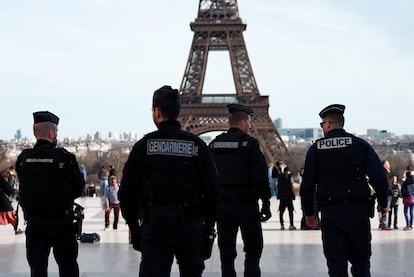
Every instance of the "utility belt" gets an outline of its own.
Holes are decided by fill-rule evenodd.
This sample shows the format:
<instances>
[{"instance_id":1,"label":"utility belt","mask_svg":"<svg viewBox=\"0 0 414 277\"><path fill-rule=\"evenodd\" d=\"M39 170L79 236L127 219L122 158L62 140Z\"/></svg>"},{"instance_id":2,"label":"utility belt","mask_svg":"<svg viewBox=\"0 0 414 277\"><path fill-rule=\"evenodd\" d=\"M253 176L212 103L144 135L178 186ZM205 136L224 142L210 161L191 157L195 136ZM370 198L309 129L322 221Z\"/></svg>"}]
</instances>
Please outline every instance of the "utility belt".
<instances>
[{"instance_id":1,"label":"utility belt","mask_svg":"<svg viewBox=\"0 0 414 277\"><path fill-rule=\"evenodd\" d=\"M256 192L251 189L247 188L246 186L242 187L238 186L227 186L223 187L220 187L219 192L219 197L220 203L233 204L250 205L254 205L256 204L258 200L258 195L257 197Z\"/></svg>"},{"instance_id":2,"label":"utility belt","mask_svg":"<svg viewBox=\"0 0 414 277\"><path fill-rule=\"evenodd\" d=\"M352 204L356 204L367 205L370 203L369 199L321 199L319 200L318 201L318 206L321 207L334 206L339 205Z\"/></svg>"},{"instance_id":3,"label":"utility belt","mask_svg":"<svg viewBox=\"0 0 414 277\"><path fill-rule=\"evenodd\" d=\"M29 211L28 210L24 210L25 217L26 219L39 218L54 218L58 219L58 218L62 219L66 219L70 220L73 216L73 210L69 208L65 209L33 209Z\"/></svg>"},{"instance_id":4,"label":"utility belt","mask_svg":"<svg viewBox=\"0 0 414 277\"><path fill-rule=\"evenodd\" d=\"M317 205L318 210L322 211L326 208L328 208L332 206L336 206L354 204L363 206L367 208L368 209L368 213L370 218L373 218L375 214L375 197L370 197L366 199L322 199L318 200Z\"/></svg>"},{"instance_id":5,"label":"utility belt","mask_svg":"<svg viewBox=\"0 0 414 277\"><path fill-rule=\"evenodd\" d=\"M204 203L198 193L190 192L185 192L179 189L161 190L161 189L154 192L150 192L144 195L143 198L138 200L139 204L139 217L147 221L153 221L155 216L157 221L159 218L166 217L166 222L172 217L176 217L180 220L194 219L201 218L203 207L204 209Z\"/></svg>"},{"instance_id":6,"label":"utility belt","mask_svg":"<svg viewBox=\"0 0 414 277\"><path fill-rule=\"evenodd\" d=\"M199 219L203 217L200 207L196 206L192 207L186 207L182 205L162 205L159 204L155 205L151 205L146 208L144 212L144 222L146 221L150 222L158 219L164 217L169 218L174 217L181 221L186 221L190 220Z\"/></svg>"},{"instance_id":7,"label":"utility belt","mask_svg":"<svg viewBox=\"0 0 414 277\"><path fill-rule=\"evenodd\" d=\"M358 203L363 204L368 202L369 196L369 188L367 184L363 183L324 183L318 184L316 195L321 204L331 204L335 205L345 203Z\"/></svg>"}]
</instances>

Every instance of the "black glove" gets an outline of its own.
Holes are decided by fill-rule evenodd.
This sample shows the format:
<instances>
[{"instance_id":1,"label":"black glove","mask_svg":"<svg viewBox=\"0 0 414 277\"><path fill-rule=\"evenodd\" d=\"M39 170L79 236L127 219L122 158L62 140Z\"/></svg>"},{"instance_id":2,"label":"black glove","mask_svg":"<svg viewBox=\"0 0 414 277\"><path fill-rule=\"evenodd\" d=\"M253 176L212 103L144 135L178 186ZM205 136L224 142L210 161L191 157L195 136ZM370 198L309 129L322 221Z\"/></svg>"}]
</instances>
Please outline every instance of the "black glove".
<instances>
[{"instance_id":1,"label":"black glove","mask_svg":"<svg viewBox=\"0 0 414 277\"><path fill-rule=\"evenodd\" d=\"M129 228L130 232L130 242L132 245L134 250L139 251L141 251L141 247L140 238L141 240L140 232L140 228L137 221L136 223L130 222L132 223L128 223Z\"/></svg>"},{"instance_id":2,"label":"black glove","mask_svg":"<svg viewBox=\"0 0 414 277\"><path fill-rule=\"evenodd\" d=\"M209 259L211 257L212 249L216 235L216 232L214 228L211 229L204 232L201 247L201 257L205 260Z\"/></svg>"},{"instance_id":3,"label":"black glove","mask_svg":"<svg viewBox=\"0 0 414 277\"><path fill-rule=\"evenodd\" d=\"M262 207L260 211L260 221L263 222L264 222L271 218L272 215L270 209L270 201L268 200L266 201L262 201Z\"/></svg>"}]
</instances>

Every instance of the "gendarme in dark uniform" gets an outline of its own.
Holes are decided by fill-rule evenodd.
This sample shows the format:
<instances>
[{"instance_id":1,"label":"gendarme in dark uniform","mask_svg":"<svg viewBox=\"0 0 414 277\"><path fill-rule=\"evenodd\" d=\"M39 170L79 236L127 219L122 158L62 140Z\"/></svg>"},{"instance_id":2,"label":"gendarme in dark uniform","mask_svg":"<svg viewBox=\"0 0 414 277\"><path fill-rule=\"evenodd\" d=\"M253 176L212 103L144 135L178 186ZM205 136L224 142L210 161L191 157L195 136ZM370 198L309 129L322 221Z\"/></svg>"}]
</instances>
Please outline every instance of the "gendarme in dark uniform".
<instances>
[{"instance_id":1,"label":"gendarme in dark uniform","mask_svg":"<svg viewBox=\"0 0 414 277\"><path fill-rule=\"evenodd\" d=\"M371 192L368 183L375 189L379 206L387 207L387 179L380 160L371 146L365 141L343 130L344 122L343 114L346 106L338 104L326 106L319 114L322 119L321 126L325 137L318 140L309 148L306 158L301 193L303 198L306 221L308 226L315 228L317 223L315 216L315 201L321 212L321 226L324 254L326 258L330 276L348 276L348 262L350 262L353 276L370 276L371 237L370 228L370 219L373 215L373 204L370 200ZM381 209L384 214L386 209Z\"/></svg>"},{"instance_id":2,"label":"gendarme in dark uniform","mask_svg":"<svg viewBox=\"0 0 414 277\"><path fill-rule=\"evenodd\" d=\"M154 122L157 126L158 130L146 135L135 144L124 167L120 189L118 194L121 206L122 215L126 220L131 230L134 248L142 252L142 258L140 266L140 276L153 276L162 277L170 276L172 263L175 255L180 272L180 276L201 276L204 269L203 259L208 258L209 254L202 253L205 240L213 229L216 220L217 198L217 191L215 182L216 172L208 147L198 136L182 130L177 118L180 110L180 101L178 91L167 85L154 92L152 111Z\"/></svg>"},{"instance_id":3,"label":"gendarme in dark uniform","mask_svg":"<svg viewBox=\"0 0 414 277\"><path fill-rule=\"evenodd\" d=\"M81 196L85 183L74 155L62 148L57 148L57 126L60 119L55 115L46 111L33 113L34 121L34 134L37 140L33 148L23 150L16 160L16 171L20 182L19 197L27 223L26 232L26 240L27 258L31 271L31 277L46 277L49 254L52 249L61 277L79 277L79 270L77 261L78 251L78 246L73 225L73 204L75 199Z\"/></svg>"},{"instance_id":4,"label":"gendarme in dark uniform","mask_svg":"<svg viewBox=\"0 0 414 277\"><path fill-rule=\"evenodd\" d=\"M260 269L259 265L263 247L263 239L261 221L266 221L271 217L270 208L271 193L268 181L268 170L266 162L257 140L247 134L251 126L251 115L254 111L249 107L237 104L228 104L230 127L228 131L216 137L209 145L213 155L218 171L219 205L217 222L218 232L218 244L220 251L222 277L236 276L234 261L236 257L236 240L239 227L240 228L244 244L245 258L244 276L260 276ZM262 199L262 208L259 212L258 199Z\"/></svg>"}]
</instances>

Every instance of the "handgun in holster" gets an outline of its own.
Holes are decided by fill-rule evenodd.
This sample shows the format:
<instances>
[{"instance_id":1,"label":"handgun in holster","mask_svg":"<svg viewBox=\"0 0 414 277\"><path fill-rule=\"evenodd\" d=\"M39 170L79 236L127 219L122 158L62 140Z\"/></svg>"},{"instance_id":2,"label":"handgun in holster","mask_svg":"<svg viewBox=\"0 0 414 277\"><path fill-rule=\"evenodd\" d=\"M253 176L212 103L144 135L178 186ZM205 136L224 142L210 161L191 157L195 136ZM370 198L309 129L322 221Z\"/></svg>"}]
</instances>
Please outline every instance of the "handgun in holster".
<instances>
[{"instance_id":1,"label":"handgun in holster","mask_svg":"<svg viewBox=\"0 0 414 277\"><path fill-rule=\"evenodd\" d=\"M212 253L212 249L216 235L216 231L214 228L209 231L204 233L202 241L201 250L201 255L204 260L206 260L210 258Z\"/></svg>"},{"instance_id":2,"label":"handgun in holster","mask_svg":"<svg viewBox=\"0 0 414 277\"><path fill-rule=\"evenodd\" d=\"M80 205L76 203L74 203L74 207L72 217L73 215L73 220L72 218L73 224L73 228L75 235L77 239L80 239L82 231L82 225L84 217L84 211L83 213L84 208Z\"/></svg>"},{"instance_id":3,"label":"handgun in holster","mask_svg":"<svg viewBox=\"0 0 414 277\"><path fill-rule=\"evenodd\" d=\"M376 197L375 195L371 195L369 198L368 203L368 214L370 218L373 218L375 215L375 201Z\"/></svg>"}]
</instances>

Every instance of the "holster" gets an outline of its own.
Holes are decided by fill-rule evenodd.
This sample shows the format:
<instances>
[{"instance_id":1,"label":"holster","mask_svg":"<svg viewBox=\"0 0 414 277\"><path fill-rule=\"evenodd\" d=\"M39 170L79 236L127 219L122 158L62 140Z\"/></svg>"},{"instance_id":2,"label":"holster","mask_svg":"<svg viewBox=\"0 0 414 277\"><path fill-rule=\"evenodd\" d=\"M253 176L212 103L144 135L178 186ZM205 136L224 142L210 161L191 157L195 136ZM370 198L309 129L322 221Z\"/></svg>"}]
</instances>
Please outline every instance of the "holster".
<instances>
[{"instance_id":1,"label":"holster","mask_svg":"<svg viewBox=\"0 0 414 277\"><path fill-rule=\"evenodd\" d=\"M369 197L368 206L368 214L370 218L373 218L375 215L375 199L376 199L375 195L373 195Z\"/></svg>"},{"instance_id":2,"label":"holster","mask_svg":"<svg viewBox=\"0 0 414 277\"><path fill-rule=\"evenodd\" d=\"M84 211L83 213L84 208L80 205L76 203L74 203L74 207L73 211L68 211L68 216L70 220L71 223L72 221L73 230L77 239L79 239L81 238L82 230L82 225L84 217Z\"/></svg>"},{"instance_id":3,"label":"holster","mask_svg":"<svg viewBox=\"0 0 414 277\"><path fill-rule=\"evenodd\" d=\"M133 249L140 252L141 250L141 243L140 228L138 224L138 222L128 222L128 226L130 231L130 241L133 247Z\"/></svg>"},{"instance_id":4,"label":"holster","mask_svg":"<svg viewBox=\"0 0 414 277\"><path fill-rule=\"evenodd\" d=\"M204 234L201 246L201 255L204 260L206 260L210 258L212 253L212 249L216 235L216 232L214 228Z\"/></svg>"}]
</instances>

